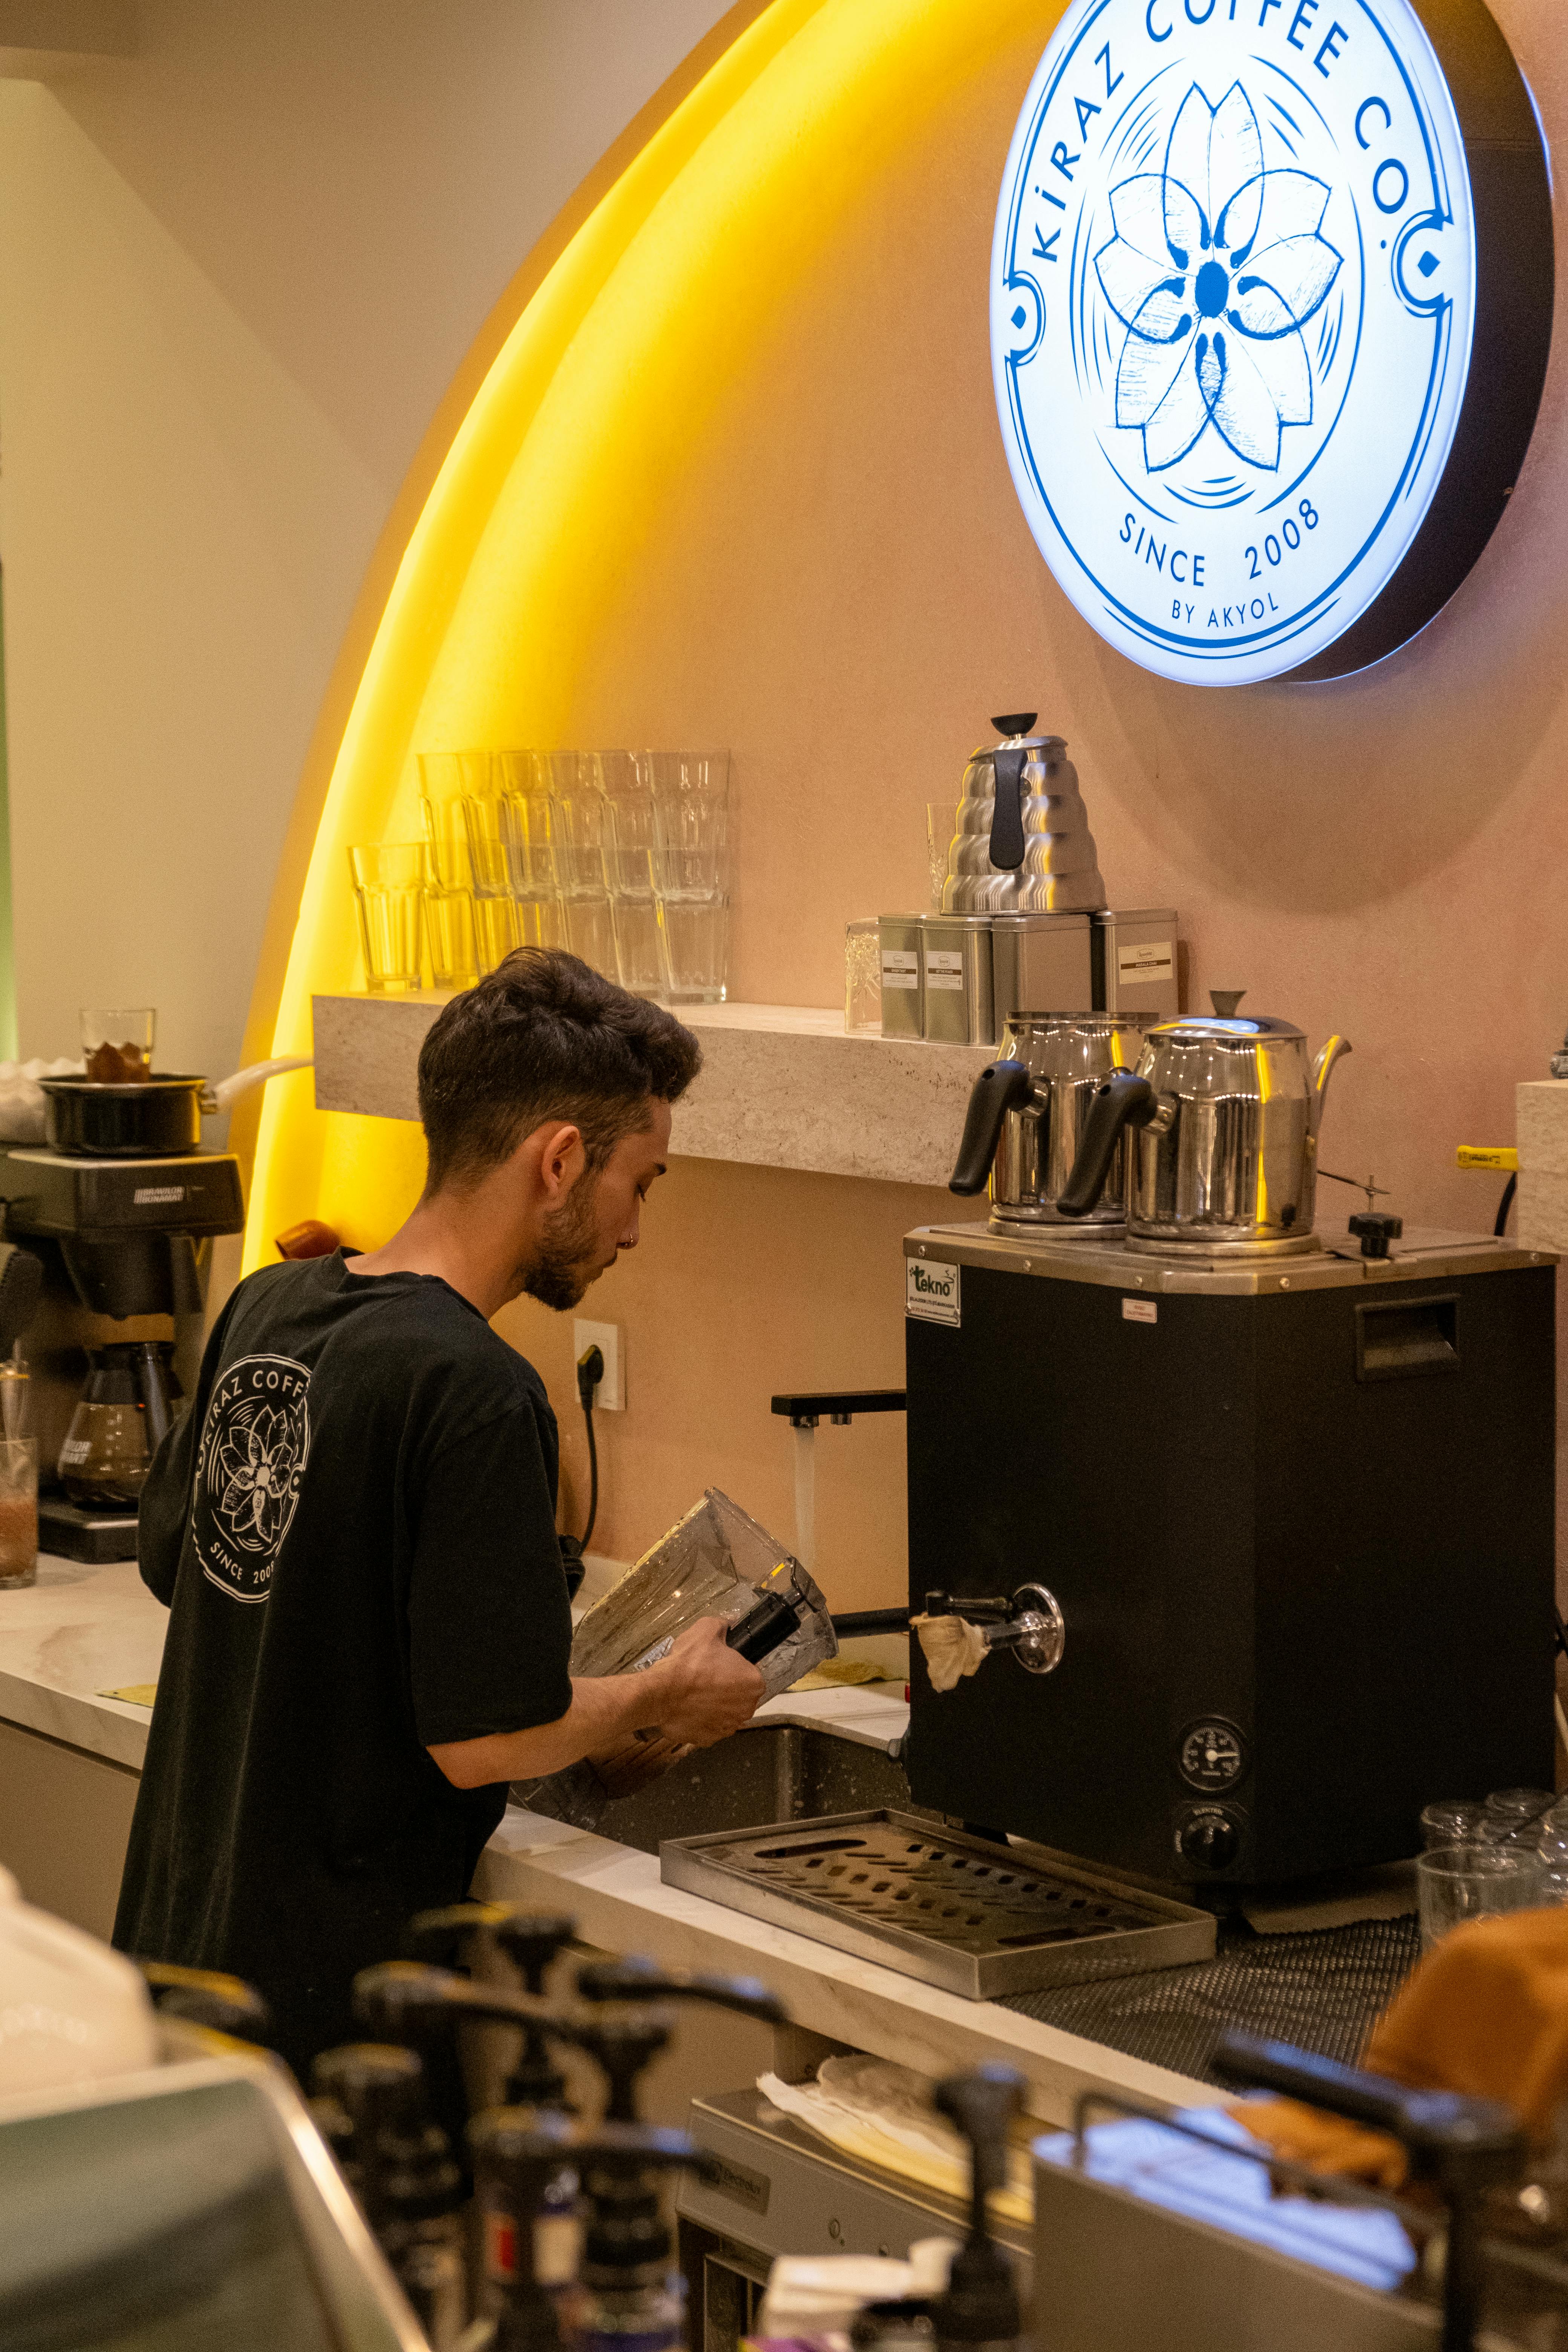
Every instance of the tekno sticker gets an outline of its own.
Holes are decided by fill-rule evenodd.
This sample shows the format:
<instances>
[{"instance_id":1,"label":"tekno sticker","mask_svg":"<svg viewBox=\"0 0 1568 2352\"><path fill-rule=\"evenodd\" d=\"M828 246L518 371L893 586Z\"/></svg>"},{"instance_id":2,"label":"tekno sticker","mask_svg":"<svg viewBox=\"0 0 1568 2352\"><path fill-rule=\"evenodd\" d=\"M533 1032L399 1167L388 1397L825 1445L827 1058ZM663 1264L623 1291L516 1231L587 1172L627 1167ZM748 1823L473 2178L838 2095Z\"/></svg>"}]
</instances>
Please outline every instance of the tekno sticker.
<instances>
[{"instance_id":1,"label":"tekno sticker","mask_svg":"<svg viewBox=\"0 0 1568 2352\"><path fill-rule=\"evenodd\" d=\"M1272 677L1321 656L1384 590L1407 553L1445 472L1467 387L1476 306L1476 247L1471 189L1456 105L1410 0L1072 0L1032 82L1006 163L992 256L991 324L994 386L1011 472L1037 542L1065 593L1094 628L1140 665L1175 679L1225 686Z\"/></svg>"},{"instance_id":2,"label":"tekno sticker","mask_svg":"<svg viewBox=\"0 0 1568 2352\"><path fill-rule=\"evenodd\" d=\"M242 1359L226 1370L211 1399L201 1442L193 1512L194 1538L204 1574L240 1601L263 1601L268 1597L278 1551L291 1522L310 1449L309 1373L304 1366L279 1355L258 1355Z\"/></svg>"}]
</instances>

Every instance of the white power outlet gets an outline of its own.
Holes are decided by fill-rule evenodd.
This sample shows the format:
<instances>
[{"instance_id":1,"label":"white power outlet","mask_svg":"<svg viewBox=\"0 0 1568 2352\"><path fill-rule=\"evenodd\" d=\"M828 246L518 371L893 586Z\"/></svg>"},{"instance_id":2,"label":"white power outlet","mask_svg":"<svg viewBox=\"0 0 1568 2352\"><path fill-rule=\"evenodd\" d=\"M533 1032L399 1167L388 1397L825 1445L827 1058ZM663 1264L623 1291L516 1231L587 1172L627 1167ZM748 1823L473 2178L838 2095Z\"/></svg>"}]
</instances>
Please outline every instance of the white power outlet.
<instances>
[{"instance_id":1,"label":"white power outlet","mask_svg":"<svg viewBox=\"0 0 1568 2352\"><path fill-rule=\"evenodd\" d=\"M596 1410L617 1411L625 1409L624 1362L621 1328L614 1324L583 1320L574 1320L574 1364L579 1362L586 1349L596 1343L605 1359L605 1371L592 1400Z\"/></svg>"}]
</instances>

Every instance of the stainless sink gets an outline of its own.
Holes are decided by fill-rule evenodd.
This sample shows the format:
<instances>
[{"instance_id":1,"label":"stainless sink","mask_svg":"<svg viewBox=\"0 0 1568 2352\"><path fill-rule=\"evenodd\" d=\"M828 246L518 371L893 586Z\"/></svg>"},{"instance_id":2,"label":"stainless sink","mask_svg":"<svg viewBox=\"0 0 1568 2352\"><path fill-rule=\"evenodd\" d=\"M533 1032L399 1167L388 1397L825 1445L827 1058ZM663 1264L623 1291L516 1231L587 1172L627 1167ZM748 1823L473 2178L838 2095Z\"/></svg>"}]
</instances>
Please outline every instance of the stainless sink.
<instances>
[{"instance_id":1,"label":"stainless sink","mask_svg":"<svg viewBox=\"0 0 1568 2352\"><path fill-rule=\"evenodd\" d=\"M885 1808L912 1811L909 1784L902 1767L884 1750L819 1727L766 1723L751 1726L715 1747L694 1754L636 1795L608 1804L596 1824L597 1833L653 1854L666 1839L700 1836L835 1813Z\"/></svg>"}]
</instances>

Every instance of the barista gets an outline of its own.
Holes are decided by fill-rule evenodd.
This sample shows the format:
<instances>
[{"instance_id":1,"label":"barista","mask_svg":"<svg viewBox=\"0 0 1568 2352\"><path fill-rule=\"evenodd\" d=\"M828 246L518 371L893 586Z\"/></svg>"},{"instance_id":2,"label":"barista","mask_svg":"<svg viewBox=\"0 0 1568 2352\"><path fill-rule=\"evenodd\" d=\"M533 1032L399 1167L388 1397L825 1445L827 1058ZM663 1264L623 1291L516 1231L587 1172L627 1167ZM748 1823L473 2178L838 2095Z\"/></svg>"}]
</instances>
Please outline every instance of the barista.
<instances>
[{"instance_id":1,"label":"barista","mask_svg":"<svg viewBox=\"0 0 1568 2352\"><path fill-rule=\"evenodd\" d=\"M568 1597L555 1528L557 1427L538 1372L489 1328L497 1309L523 1292L565 1312L638 1236L640 1205L665 1166L672 1108L700 1066L698 1042L671 1014L621 990L565 953L523 950L445 1008L426 1036L417 1072L429 1169L423 1198L384 1248L268 1267L240 1284L213 1328L191 1410L159 1451L141 1498L140 1573L172 1614L113 1937L131 1954L236 1972L260 1987L274 2010L277 2045L300 2072L317 2051L353 2036L348 1991L354 1971L395 1954L412 1912L460 1899L505 1806L506 1784L627 1746L636 1731L659 1726L666 1748L710 1745L745 1724L763 1693L758 1670L726 1647L718 1619L692 1626L660 1664L636 1675L572 1680Z\"/></svg>"}]
</instances>

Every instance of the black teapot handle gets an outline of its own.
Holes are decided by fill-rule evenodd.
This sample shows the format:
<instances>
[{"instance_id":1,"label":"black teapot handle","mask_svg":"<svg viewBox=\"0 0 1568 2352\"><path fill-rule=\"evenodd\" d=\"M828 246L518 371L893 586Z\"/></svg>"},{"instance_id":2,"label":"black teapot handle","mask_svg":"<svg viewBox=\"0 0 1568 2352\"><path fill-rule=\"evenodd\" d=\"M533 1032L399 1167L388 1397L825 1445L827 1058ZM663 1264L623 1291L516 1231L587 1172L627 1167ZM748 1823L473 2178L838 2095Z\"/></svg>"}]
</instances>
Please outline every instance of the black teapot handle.
<instances>
[{"instance_id":1,"label":"black teapot handle","mask_svg":"<svg viewBox=\"0 0 1568 2352\"><path fill-rule=\"evenodd\" d=\"M1027 745L998 746L994 754L995 787L989 851L992 866L1004 871L1016 872L1023 866L1026 848L1022 810L1022 779L1029 753Z\"/></svg>"},{"instance_id":2,"label":"black teapot handle","mask_svg":"<svg viewBox=\"0 0 1568 2352\"><path fill-rule=\"evenodd\" d=\"M990 1175L1005 1118L1009 1110L1025 1107L1033 1092L1029 1071L1018 1061L1004 1058L982 1070L973 1087L955 1167L948 1189L959 1195L974 1195L984 1190Z\"/></svg>"},{"instance_id":3,"label":"black teapot handle","mask_svg":"<svg viewBox=\"0 0 1568 2352\"><path fill-rule=\"evenodd\" d=\"M1055 1202L1058 1214L1074 1219L1089 1213L1100 1199L1122 1133L1129 1125L1143 1128L1154 1114L1157 1100L1149 1080L1124 1071L1112 1074L1096 1088L1068 1182Z\"/></svg>"}]
</instances>

